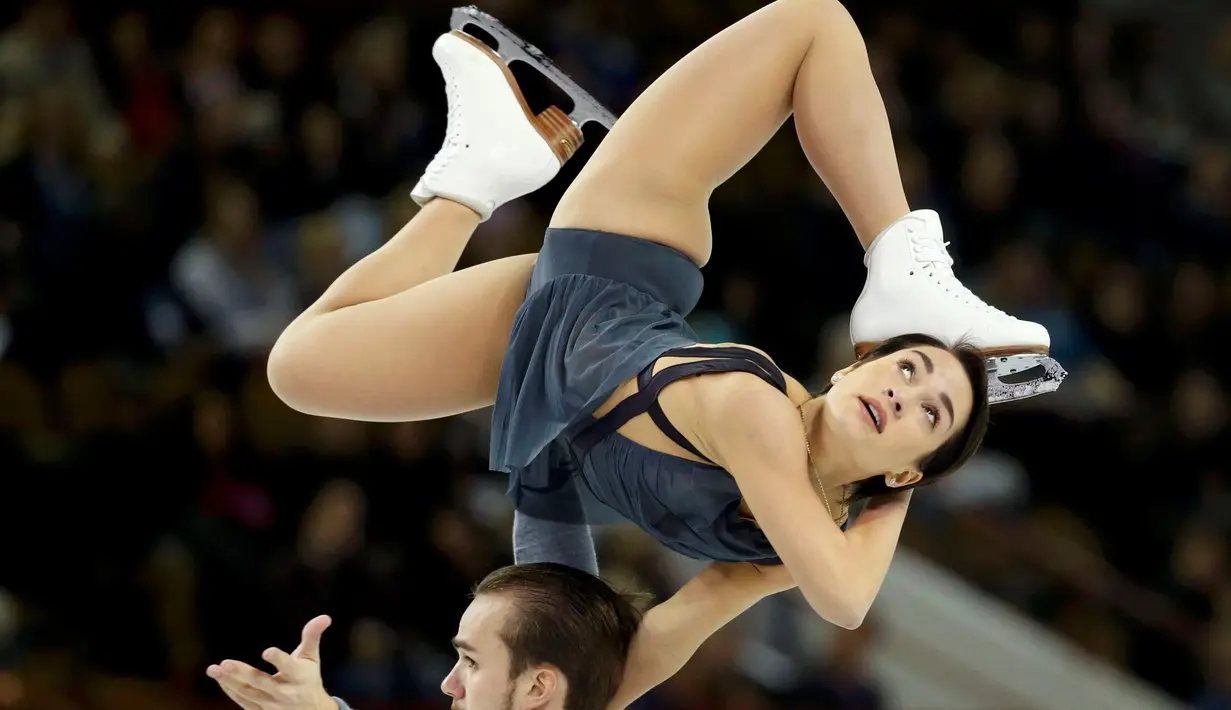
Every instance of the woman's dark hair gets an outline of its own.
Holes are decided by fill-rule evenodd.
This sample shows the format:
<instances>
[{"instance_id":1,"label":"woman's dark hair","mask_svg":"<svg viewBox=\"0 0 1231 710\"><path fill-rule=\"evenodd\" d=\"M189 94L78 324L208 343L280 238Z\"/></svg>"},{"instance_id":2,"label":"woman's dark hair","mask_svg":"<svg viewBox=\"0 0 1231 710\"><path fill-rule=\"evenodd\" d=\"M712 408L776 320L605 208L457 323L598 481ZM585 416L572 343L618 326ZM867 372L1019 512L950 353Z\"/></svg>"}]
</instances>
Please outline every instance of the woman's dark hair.
<instances>
[{"instance_id":1,"label":"woman's dark hair","mask_svg":"<svg viewBox=\"0 0 1231 710\"><path fill-rule=\"evenodd\" d=\"M922 477L918 482L907 486L892 488L885 484L883 474L855 483L846 502L850 503L934 483L952 473L966 463L978 449L986 432L989 416L988 384L985 358L971 345L962 342L950 347L934 337L922 334L908 334L886 340L857 360L854 367L906 350L923 346L930 346L950 352L958 359L970 382L973 396L971 412L967 424L933 452L922 459L918 464ZM820 395L829 391L828 386Z\"/></svg>"}]
</instances>

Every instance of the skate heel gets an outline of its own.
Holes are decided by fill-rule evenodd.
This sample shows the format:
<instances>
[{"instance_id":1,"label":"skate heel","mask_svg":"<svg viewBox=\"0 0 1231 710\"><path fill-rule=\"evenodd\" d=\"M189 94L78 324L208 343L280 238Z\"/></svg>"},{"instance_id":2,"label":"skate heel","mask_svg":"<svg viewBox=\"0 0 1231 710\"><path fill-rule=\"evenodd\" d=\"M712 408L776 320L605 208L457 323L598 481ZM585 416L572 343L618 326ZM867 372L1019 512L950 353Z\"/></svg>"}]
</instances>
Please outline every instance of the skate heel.
<instances>
[{"instance_id":1,"label":"skate heel","mask_svg":"<svg viewBox=\"0 0 1231 710\"><path fill-rule=\"evenodd\" d=\"M533 119L536 128L548 143L562 164L572 157L584 142L583 134L567 115L556 106L550 106Z\"/></svg>"},{"instance_id":2,"label":"skate heel","mask_svg":"<svg viewBox=\"0 0 1231 710\"><path fill-rule=\"evenodd\" d=\"M455 29L450 33L479 49L491 58L500 68L527 117L550 147L562 166L584 142L584 136L579 127L559 107L551 106L536 116L530 108L516 79L503 58L484 43L460 30Z\"/></svg>"}]
</instances>

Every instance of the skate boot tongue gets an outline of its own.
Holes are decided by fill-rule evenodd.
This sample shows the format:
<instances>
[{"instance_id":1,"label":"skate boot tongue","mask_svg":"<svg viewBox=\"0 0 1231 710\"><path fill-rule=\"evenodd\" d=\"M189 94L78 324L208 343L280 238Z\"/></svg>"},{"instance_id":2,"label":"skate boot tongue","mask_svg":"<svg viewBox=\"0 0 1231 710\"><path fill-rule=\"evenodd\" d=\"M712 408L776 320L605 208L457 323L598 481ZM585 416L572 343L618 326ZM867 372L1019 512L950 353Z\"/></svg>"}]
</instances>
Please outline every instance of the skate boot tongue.
<instances>
[{"instance_id":1,"label":"skate boot tongue","mask_svg":"<svg viewBox=\"0 0 1231 710\"><path fill-rule=\"evenodd\" d=\"M954 260L947 249L950 242L944 240L942 228L937 214L930 210L922 210L914 214L919 215L920 227L911 231L910 248L916 261L923 269L931 269L940 287L958 299L963 306L974 308L982 312L1016 320L1001 310L989 305L975 294L958 279L953 270Z\"/></svg>"},{"instance_id":2,"label":"skate boot tongue","mask_svg":"<svg viewBox=\"0 0 1231 710\"><path fill-rule=\"evenodd\" d=\"M1022 399L1056 391L1067 374L1061 365L1045 353L1012 353L1010 348L997 348L1001 354L987 357L989 403L993 404ZM1014 317L988 304L976 295L957 278L953 270L954 260L947 250L949 242L944 241L939 216L930 209L919 213L920 228L914 233L911 245L915 259L924 268L933 270L938 283L961 302L963 306L976 310L990 317L1018 321Z\"/></svg>"}]
</instances>

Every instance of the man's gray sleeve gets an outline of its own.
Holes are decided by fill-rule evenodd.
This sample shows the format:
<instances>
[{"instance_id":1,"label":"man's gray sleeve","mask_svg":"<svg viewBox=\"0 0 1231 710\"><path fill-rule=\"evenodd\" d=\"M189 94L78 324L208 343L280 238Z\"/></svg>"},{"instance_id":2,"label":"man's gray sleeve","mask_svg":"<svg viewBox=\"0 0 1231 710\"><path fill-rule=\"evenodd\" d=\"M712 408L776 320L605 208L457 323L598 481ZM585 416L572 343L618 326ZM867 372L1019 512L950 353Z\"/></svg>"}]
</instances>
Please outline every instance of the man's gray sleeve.
<instances>
[{"instance_id":1,"label":"man's gray sleeve","mask_svg":"<svg viewBox=\"0 0 1231 710\"><path fill-rule=\"evenodd\" d=\"M517 565L538 562L556 562L597 575L599 571L593 537L589 526L584 524L556 522L537 518L514 511L513 544L514 560Z\"/></svg>"}]
</instances>

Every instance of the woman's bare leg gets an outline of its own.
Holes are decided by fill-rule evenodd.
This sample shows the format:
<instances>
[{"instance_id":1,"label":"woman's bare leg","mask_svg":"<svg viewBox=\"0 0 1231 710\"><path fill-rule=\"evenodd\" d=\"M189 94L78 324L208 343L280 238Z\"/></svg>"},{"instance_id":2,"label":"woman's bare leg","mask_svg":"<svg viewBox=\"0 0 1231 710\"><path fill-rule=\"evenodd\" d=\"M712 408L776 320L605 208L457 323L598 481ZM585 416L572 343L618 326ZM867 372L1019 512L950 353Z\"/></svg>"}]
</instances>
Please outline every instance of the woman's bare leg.
<instances>
[{"instance_id":1,"label":"woman's bare leg","mask_svg":"<svg viewBox=\"0 0 1231 710\"><path fill-rule=\"evenodd\" d=\"M372 421L406 421L440 417L483 407L492 404L514 314L522 301L534 261L534 254L507 258L451 273L480 219L477 213L456 203L434 199L389 242L344 273L325 294L285 330L270 355L268 373L272 388L289 406L309 414Z\"/></svg>"},{"instance_id":2,"label":"woman's bare leg","mask_svg":"<svg viewBox=\"0 0 1231 710\"><path fill-rule=\"evenodd\" d=\"M493 402L514 316L523 300L535 255L512 257L452 272L477 225L501 204L539 188L557 173L562 158L525 110L502 63L473 42L447 34L438 40L432 51L445 76L451 111L446 143L412 193L424 208L383 247L350 268L309 308L286 329L271 352L267 373L274 391L291 407L309 414L372 421L407 421L442 417L487 406Z\"/></svg>"},{"instance_id":3,"label":"woman's bare leg","mask_svg":"<svg viewBox=\"0 0 1231 710\"><path fill-rule=\"evenodd\" d=\"M1051 343L1046 329L989 307L955 278L938 216L930 210L911 212L902 187L889 123L859 29L838 0L778 0L715 35L668 70L623 115L558 205L551 226L597 229L650 239L679 249L703 265L712 254L708 201L713 190L749 161L794 111L797 135L810 162L840 204L865 250L869 277L851 315L851 334L858 353L896 335L921 331L952 343L964 339L991 357L1025 356L999 362L1007 373L1042 364Z\"/></svg>"},{"instance_id":4,"label":"woman's bare leg","mask_svg":"<svg viewBox=\"0 0 1231 710\"><path fill-rule=\"evenodd\" d=\"M747 163L794 112L798 135L810 161L840 202L865 248L887 226L910 211L901 183L886 111L871 71L861 33L838 0L778 0L722 31L675 64L633 103L598 149L558 205L551 226L589 228L646 237L679 248L703 265L711 254L708 201L713 190Z\"/></svg>"}]
</instances>

